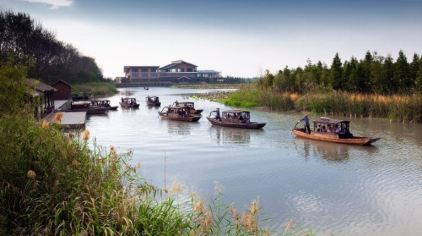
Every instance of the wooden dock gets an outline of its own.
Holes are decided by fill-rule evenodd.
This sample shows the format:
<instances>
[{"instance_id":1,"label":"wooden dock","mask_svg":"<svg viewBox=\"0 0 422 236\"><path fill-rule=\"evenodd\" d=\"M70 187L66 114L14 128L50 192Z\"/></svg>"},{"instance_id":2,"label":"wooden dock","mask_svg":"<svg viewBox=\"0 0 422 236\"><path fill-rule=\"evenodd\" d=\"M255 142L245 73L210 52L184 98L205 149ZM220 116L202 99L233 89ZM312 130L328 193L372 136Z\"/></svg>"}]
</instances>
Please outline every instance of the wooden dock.
<instances>
[{"instance_id":1,"label":"wooden dock","mask_svg":"<svg viewBox=\"0 0 422 236\"><path fill-rule=\"evenodd\" d=\"M55 117L57 113L61 113L62 114L61 121L57 124L59 124L61 128L66 129L81 129L85 128L86 118L86 112L54 112L46 117L44 119L50 123L58 123L56 122L54 120L54 116Z\"/></svg>"}]
</instances>

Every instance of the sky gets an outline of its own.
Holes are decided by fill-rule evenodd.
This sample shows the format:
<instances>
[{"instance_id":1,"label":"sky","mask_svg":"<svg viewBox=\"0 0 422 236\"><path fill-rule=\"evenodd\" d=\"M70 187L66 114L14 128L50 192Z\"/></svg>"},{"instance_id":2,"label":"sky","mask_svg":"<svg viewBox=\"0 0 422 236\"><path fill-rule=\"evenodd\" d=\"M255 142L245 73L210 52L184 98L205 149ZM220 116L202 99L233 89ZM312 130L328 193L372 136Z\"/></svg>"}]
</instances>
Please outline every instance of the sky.
<instances>
[{"instance_id":1,"label":"sky","mask_svg":"<svg viewBox=\"0 0 422 236\"><path fill-rule=\"evenodd\" d=\"M334 55L337 51L342 59L348 59L352 56L362 58L366 51L375 51L382 55L391 54L394 58L401 49L410 57L415 53L422 54L422 0L292 0L261 0L257 1L247 0L168 0L31 0L0 0L0 9L28 13L50 31L54 32L59 40L72 44L84 55L93 57L101 68L105 77L123 76L123 66L128 65L151 65L164 66L172 61L181 59L197 65L199 69L213 69L219 71L224 75L246 77L260 76L266 69L274 72L287 66L291 67L304 66L308 60L314 62L321 61L330 65Z\"/></svg>"}]
</instances>

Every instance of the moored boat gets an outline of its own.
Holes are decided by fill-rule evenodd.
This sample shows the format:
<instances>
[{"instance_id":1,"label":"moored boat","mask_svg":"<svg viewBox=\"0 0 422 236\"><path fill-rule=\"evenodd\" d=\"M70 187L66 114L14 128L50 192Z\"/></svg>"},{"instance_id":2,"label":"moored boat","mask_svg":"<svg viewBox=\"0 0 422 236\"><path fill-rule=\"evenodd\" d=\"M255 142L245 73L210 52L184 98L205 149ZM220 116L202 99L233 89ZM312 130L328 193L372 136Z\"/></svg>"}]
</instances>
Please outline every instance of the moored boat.
<instances>
[{"instance_id":1,"label":"moored boat","mask_svg":"<svg viewBox=\"0 0 422 236\"><path fill-rule=\"evenodd\" d=\"M220 112L218 108L216 111L211 112L209 116L207 118L211 123L212 124L217 126L237 128L250 129L259 129L263 128L266 124L266 123L251 122L250 119L250 111L235 110L223 111L221 116L220 117Z\"/></svg>"},{"instance_id":2,"label":"moored boat","mask_svg":"<svg viewBox=\"0 0 422 236\"><path fill-rule=\"evenodd\" d=\"M203 109L196 109L194 105L194 102L181 102L175 101L172 106L173 107L186 107L190 108L190 112L193 114L201 114L203 111Z\"/></svg>"},{"instance_id":3,"label":"moored boat","mask_svg":"<svg viewBox=\"0 0 422 236\"><path fill-rule=\"evenodd\" d=\"M92 100L91 102L91 106L103 107L109 110L114 110L114 111L118 109L118 106L112 106L110 105L110 101L108 100Z\"/></svg>"},{"instance_id":4,"label":"moored boat","mask_svg":"<svg viewBox=\"0 0 422 236\"><path fill-rule=\"evenodd\" d=\"M321 117L313 122L314 126L312 130L307 131L306 129L296 127L298 122L292 132L297 137L309 139L314 140L330 142L336 143L356 145L370 145L375 142L381 138L374 138L358 136L354 136L349 129L350 121L346 120L340 120L332 119L325 117Z\"/></svg>"},{"instance_id":5,"label":"moored boat","mask_svg":"<svg viewBox=\"0 0 422 236\"><path fill-rule=\"evenodd\" d=\"M153 106L157 107L161 106L161 102L159 101L159 97L155 96L148 96L147 95L146 100L148 106Z\"/></svg>"},{"instance_id":6,"label":"moored boat","mask_svg":"<svg viewBox=\"0 0 422 236\"><path fill-rule=\"evenodd\" d=\"M109 110L107 108L96 106L92 106L90 101L79 101L75 102L72 102L71 105L71 110L74 111L84 111L88 114L90 115L97 114L107 114L105 113Z\"/></svg>"},{"instance_id":7,"label":"moored boat","mask_svg":"<svg viewBox=\"0 0 422 236\"><path fill-rule=\"evenodd\" d=\"M159 112L158 112L160 116L162 119L166 119L180 121L191 122L195 122L199 120L202 116L199 114L194 114L191 112L189 107L180 107L166 106Z\"/></svg>"},{"instance_id":8,"label":"moored boat","mask_svg":"<svg viewBox=\"0 0 422 236\"><path fill-rule=\"evenodd\" d=\"M120 104L122 108L135 108L133 109L139 108L140 103L139 105L136 101L136 98L124 97L125 98L121 98L121 100Z\"/></svg>"}]
</instances>

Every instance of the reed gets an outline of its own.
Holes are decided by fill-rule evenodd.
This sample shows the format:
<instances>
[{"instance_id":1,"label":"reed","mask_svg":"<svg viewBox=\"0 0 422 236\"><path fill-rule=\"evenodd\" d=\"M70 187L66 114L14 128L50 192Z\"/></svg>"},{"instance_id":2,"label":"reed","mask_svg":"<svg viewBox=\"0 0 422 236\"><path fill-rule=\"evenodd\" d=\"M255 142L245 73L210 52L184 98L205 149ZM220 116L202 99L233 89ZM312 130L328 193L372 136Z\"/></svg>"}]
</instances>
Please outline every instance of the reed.
<instances>
[{"instance_id":1,"label":"reed","mask_svg":"<svg viewBox=\"0 0 422 236\"><path fill-rule=\"evenodd\" d=\"M216 100L230 106L251 108L249 107L265 107L271 110L287 111L291 110L302 111L310 111L319 114L332 114L344 116L363 117L372 117L387 118L394 121L415 122L422 122L422 94L418 93L407 95L393 95L365 94L337 91L315 92L311 92L304 94L281 92L271 89L263 89L249 84L232 93L224 95L226 96Z\"/></svg>"},{"instance_id":2,"label":"reed","mask_svg":"<svg viewBox=\"0 0 422 236\"><path fill-rule=\"evenodd\" d=\"M99 97L110 96L118 92L117 91L116 85L112 82L86 82L88 83L74 84L72 85L74 94L89 93L93 95L94 96Z\"/></svg>"}]
</instances>

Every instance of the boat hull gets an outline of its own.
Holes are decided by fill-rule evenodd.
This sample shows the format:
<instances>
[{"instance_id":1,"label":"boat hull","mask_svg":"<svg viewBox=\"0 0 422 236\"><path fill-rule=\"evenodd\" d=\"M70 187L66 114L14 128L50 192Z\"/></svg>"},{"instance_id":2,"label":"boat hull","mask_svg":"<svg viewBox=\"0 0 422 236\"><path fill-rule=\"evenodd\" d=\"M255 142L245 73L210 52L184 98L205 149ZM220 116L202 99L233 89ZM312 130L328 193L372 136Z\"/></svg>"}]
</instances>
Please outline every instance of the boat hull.
<instances>
[{"instance_id":1,"label":"boat hull","mask_svg":"<svg viewBox=\"0 0 422 236\"><path fill-rule=\"evenodd\" d=\"M118 106L111 106L106 108L109 110L116 111L118 108Z\"/></svg>"},{"instance_id":2,"label":"boat hull","mask_svg":"<svg viewBox=\"0 0 422 236\"><path fill-rule=\"evenodd\" d=\"M297 137L314 140L321 141L336 143L354 145L359 145L363 146L370 145L375 142L379 140L379 138L375 138L363 137L356 136L352 138L340 138L339 139L337 135L326 134L314 133L309 134L303 131L305 130L302 129L295 129L292 131L296 138Z\"/></svg>"},{"instance_id":3,"label":"boat hull","mask_svg":"<svg viewBox=\"0 0 422 236\"><path fill-rule=\"evenodd\" d=\"M140 104L135 104L131 105L123 103L120 103L121 107L124 108L132 108L136 109L139 108Z\"/></svg>"},{"instance_id":4,"label":"boat hull","mask_svg":"<svg viewBox=\"0 0 422 236\"><path fill-rule=\"evenodd\" d=\"M161 102L147 102L147 106L154 107L160 107L161 106Z\"/></svg>"},{"instance_id":5,"label":"boat hull","mask_svg":"<svg viewBox=\"0 0 422 236\"><path fill-rule=\"evenodd\" d=\"M192 122L196 122L201 118L200 114L199 116L197 115L183 116L182 116L175 114L171 114L160 112L159 113L160 117L163 119L173 120L175 121Z\"/></svg>"},{"instance_id":6,"label":"boat hull","mask_svg":"<svg viewBox=\"0 0 422 236\"><path fill-rule=\"evenodd\" d=\"M222 121L207 117L207 118L211 123L213 125L225 127L237 128L246 129L261 129L267 124L265 123L250 122L248 123L232 123L222 122Z\"/></svg>"}]
</instances>

